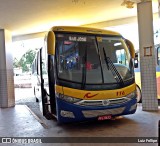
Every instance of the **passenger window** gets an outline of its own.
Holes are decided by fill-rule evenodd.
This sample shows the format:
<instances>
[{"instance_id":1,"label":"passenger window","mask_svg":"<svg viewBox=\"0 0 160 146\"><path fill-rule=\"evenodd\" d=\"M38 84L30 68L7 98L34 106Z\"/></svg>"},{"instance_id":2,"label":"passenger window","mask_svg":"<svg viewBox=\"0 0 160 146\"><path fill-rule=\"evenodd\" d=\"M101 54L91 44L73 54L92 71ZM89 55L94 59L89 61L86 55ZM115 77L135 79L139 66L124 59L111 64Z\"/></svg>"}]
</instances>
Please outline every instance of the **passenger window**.
<instances>
[{"instance_id":1,"label":"passenger window","mask_svg":"<svg viewBox=\"0 0 160 146\"><path fill-rule=\"evenodd\" d=\"M37 75L40 75L40 52L38 52L37 59Z\"/></svg>"},{"instance_id":2,"label":"passenger window","mask_svg":"<svg viewBox=\"0 0 160 146\"><path fill-rule=\"evenodd\" d=\"M158 47L157 50L157 63L160 67L160 47Z\"/></svg>"},{"instance_id":3,"label":"passenger window","mask_svg":"<svg viewBox=\"0 0 160 146\"><path fill-rule=\"evenodd\" d=\"M37 58L35 58L32 64L32 74L37 74Z\"/></svg>"}]
</instances>

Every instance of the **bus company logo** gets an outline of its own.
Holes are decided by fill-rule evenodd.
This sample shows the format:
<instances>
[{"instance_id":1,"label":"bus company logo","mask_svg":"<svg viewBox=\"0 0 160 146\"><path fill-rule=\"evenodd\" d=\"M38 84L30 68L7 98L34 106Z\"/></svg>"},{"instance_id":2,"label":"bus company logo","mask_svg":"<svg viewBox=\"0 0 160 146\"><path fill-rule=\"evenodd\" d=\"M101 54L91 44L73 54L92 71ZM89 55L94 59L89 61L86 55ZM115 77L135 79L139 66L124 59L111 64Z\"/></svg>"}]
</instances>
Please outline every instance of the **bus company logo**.
<instances>
[{"instance_id":1,"label":"bus company logo","mask_svg":"<svg viewBox=\"0 0 160 146\"><path fill-rule=\"evenodd\" d=\"M89 92L85 94L84 97L85 98L91 98L99 94L97 93L98 94L93 94L93 95Z\"/></svg>"}]
</instances>

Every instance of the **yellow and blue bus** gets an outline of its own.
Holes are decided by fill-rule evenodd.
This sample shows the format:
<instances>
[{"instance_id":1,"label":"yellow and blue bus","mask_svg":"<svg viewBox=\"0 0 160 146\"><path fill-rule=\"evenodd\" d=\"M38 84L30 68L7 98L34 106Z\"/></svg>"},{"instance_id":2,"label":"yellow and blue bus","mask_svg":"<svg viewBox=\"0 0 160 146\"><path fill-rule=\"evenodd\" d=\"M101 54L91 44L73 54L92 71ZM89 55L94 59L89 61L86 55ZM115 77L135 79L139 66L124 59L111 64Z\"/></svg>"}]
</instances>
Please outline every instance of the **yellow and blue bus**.
<instances>
[{"instance_id":1,"label":"yellow and blue bus","mask_svg":"<svg viewBox=\"0 0 160 146\"><path fill-rule=\"evenodd\" d=\"M46 118L56 117L57 121L61 123L96 120L104 120L113 118L117 116L131 114L135 113L137 106L137 96L134 72L134 61L135 53L133 45L130 41L123 38L119 33L105 30L81 27L68 27L70 26L62 27L59 26L51 28L45 38L44 47L38 51L34 61L32 70L34 78L33 79L34 84L33 85L36 101L39 102L41 111Z\"/></svg>"}]
</instances>

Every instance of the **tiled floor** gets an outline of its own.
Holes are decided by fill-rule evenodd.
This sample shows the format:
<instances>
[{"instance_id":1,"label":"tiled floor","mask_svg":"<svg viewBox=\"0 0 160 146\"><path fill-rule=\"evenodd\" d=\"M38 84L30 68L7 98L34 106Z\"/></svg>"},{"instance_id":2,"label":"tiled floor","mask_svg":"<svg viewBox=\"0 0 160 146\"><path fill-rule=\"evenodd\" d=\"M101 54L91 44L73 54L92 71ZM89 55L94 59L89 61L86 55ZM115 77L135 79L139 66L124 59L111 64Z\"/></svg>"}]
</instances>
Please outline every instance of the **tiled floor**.
<instances>
[{"instance_id":1,"label":"tiled floor","mask_svg":"<svg viewBox=\"0 0 160 146\"><path fill-rule=\"evenodd\" d=\"M121 137L125 138L130 137L158 137L158 122L160 119L160 110L157 112L150 112L142 111L141 105L139 105L136 113L132 115L124 116L114 120L99 122L84 123L78 124L66 124L60 125L54 120L49 120L51 121L45 120L39 113L36 117L31 113L25 105L17 105L12 108L0 109L0 137L57 137L91 137L91 141L93 137L114 137L112 138ZM145 144L139 143L126 143L126 144L122 142L121 144L101 143L105 139L101 139L100 144L96 143L82 143L77 144L73 143L63 143L34 144L39 146L43 145L54 146L60 146L62 145L67 146L71 146L94 145L98 146L98 145L112 146L116 145L121 146L121 145L126 146L139 146L143 145L148 146L157 145L159 144L143 143ZM0 143L0 146L7 145ZM32 146L33 144L26 144ZM12 145L17 145L15 144L9 144Z\"/></svg>"}]
</instances>

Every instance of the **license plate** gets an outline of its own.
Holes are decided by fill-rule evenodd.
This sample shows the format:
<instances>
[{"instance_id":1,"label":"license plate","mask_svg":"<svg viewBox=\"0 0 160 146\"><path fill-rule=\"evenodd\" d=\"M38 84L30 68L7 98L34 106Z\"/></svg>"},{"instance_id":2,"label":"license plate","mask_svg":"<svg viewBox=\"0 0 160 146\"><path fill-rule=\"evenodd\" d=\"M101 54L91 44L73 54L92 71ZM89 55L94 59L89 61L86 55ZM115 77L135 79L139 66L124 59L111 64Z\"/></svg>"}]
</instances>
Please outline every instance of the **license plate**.
<instances>
[{"instance_id":1,"label":"license plate","mask_svg":"<svg viewBox=\"0 0 160 146\"><path fill-rule=\"evenodd\" d=\"M100 116L98 117L98 121L107 120L112 118L112 115L106 115L104 116Z\"/></svg>"}]
</instances>

